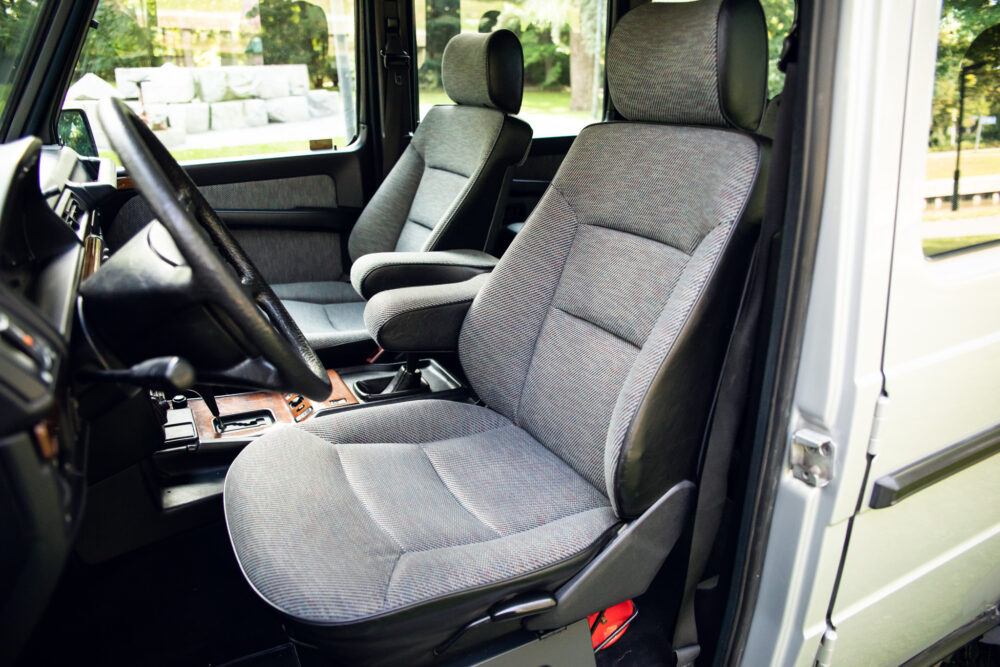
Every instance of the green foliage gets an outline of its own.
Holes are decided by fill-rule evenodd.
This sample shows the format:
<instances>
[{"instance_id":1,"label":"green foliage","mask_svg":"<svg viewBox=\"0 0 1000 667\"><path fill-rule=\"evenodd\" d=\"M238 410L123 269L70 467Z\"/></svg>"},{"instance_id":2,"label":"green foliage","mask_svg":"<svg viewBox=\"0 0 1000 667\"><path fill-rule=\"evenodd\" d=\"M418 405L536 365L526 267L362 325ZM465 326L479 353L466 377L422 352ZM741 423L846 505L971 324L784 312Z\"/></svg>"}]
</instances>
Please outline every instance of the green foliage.
<instances>
[{"instance_id":1,"label":"green foliage","mask_svg":"<svg viewBox=\"0 0 1000 667\"><path fill-rule=\"evenodd\" d=\"M515 30L521 40L524 57L524 77L526 86L539 88L545 90L555 90L569 85L569 54L566 48L562 48L552 40L550 30L530 24L523 31Z\"/></svg>"},{"instance_id":2,"label":"green foliage","mask_svg":"<svg viewBox=\"0 0 1000 667\"><path fill-rule=\"evenodd\" d=\"M36 21L40 4L37 0L0 0L0 113L5 108L10 89L20 64L20 59L25 51Z\"/></svg>"},{"instance_id":3,"label":"green foliage","mask_svg":"<svg viewBox=\"0 0 1000 667\"><path fill-rule=\"evenodd\" d=\"M769 56L768 79L768 98L773 97L782 91L784 83L784 75L777 67L784 40L795 20L795 5L794 0L762 0L768 35Z\"/></svg>"},{"instance_id":4,"label":"green foliage","mask_svg":"<svg viewBox=\"0 0 1000 667\"><path fill-rule=\"evenodd\" d=\"M945 0L940 22L934 97L932 105L932 122L929 139L931 149L952 150L950 130L955 126L958 112L960 73L966 53L973 41L988 28L1000 23L1000 8L989 0ZM975 116L993 114L997 109L998 92L997 77L984 76L983 72L967 74L966 85L965 117L970 119ZM998 129L994 126L984 129L983 136L986 144L996 143ZM965 136L974 142L974 134Z\"/></svg>"},{"instance_id":5,"label":"green foliage","mask_svg":"<svg viewBox=\"0 0 1000 667\"><path fill-rule=\"evenodd\" d=\"M263 0L247 13L247 18L260 17L262 47L264 64L306 64L314 88L321 88L326 78L334 79L335 75L328 57L329 31L325 12L320 6L299 0Z\"/></svg>"},{"instance_id":6,"label":"green foliage","mask_svg":"<svg viewBox=\"0 0 1000 667\"><path fill-rule=\"evenodd\" d=\"M157 32L150 28L145 28L140 25L132 9L128 8L119 0L100 0L94 17L99 27L88 32L76 71L78 76L91 71L107 81L114 82L114 69L120 67L151 67L160 65L162 48L157 43Z\"/></svg>"},{"instance_id":7,"label":"green foliage","mask_svg":"<svg viewBox=\"0 0 1000 667\"><path fill-rule=\"evenodd\" d=\"M435 88L441 86L441 59L447 42L461 31L460 8L460 0L426 0L426 27L425 58L418 73L421 86Z\"/></svg>"}]
</instances>

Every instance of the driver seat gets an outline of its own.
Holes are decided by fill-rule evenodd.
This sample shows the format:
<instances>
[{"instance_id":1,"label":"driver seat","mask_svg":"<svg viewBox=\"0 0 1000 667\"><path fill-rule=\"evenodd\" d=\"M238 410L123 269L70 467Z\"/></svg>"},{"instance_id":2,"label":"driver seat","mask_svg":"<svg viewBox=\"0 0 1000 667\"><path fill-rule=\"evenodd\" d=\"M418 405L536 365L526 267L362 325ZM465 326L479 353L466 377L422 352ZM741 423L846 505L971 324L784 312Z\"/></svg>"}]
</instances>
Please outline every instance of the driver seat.
<instances>
[{"instance_id":1,"label":"driver seat","mask_svg":"<svg viewBox=\"0 0 1000 667\"><path fill-rule=\"evenodd\" d=\"M284 615L290 635L346 664L421 664L445 660L511 631L557 629L645 591L689 519L699 449L763 211L767 142L750 133L760 120L766 89L767 39L763 12L756 0L701 0L689 3L641 5L620 19L607 48L607 81L615 107L628 121L593 124L581 132L537 207L472 304L458 337L459 360L483 405L424 399L341 412L300 426L275 428L245 448L230 468L223 490L228 532L242 572L259 595ZM455 636L461 639L438 656L434 652Z\"/></svg>"}]
</instances>

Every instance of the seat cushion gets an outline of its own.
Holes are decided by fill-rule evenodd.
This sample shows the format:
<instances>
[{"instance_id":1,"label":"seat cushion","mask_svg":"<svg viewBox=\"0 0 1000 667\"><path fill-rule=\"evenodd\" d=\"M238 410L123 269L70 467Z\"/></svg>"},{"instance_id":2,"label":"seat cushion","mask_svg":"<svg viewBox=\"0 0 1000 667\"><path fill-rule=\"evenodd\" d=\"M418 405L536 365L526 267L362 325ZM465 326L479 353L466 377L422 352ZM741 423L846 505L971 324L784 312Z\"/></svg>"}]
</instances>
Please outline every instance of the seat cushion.
<instances>
[{"instance_id":1,"label":"seat cushion","mask_svg":"<svg viewBox=\"0 0 1000 667\"><path fill-rule=\"evenodd\" d=\"M370 339L363 318L365 302L348 281L324 281L281 284L273 285L272 288L314 349L319 350Z\"/></svg>"},{"instance_id":2,"label":"seat cushion","mask_svg":"<svg viewBox=\"0 0 1000 667\"><path fill-rule=\"evenodd\" d=\"M526 585L553 588L580 569L616 522L607 497L529 435L490 409L463 403L421 400L344 412L297 427L275 428L251 444L238 456L227 475L224 500L227 523L236 555L248 580L269 603L293 619L312 625L358 624L434 602L439 612L443 600L460 604L465 593L487 607L511 592L506 584L523 591ZM457 627L471 618L450 618L448 625Z\"/></svg>"}]
</instances>

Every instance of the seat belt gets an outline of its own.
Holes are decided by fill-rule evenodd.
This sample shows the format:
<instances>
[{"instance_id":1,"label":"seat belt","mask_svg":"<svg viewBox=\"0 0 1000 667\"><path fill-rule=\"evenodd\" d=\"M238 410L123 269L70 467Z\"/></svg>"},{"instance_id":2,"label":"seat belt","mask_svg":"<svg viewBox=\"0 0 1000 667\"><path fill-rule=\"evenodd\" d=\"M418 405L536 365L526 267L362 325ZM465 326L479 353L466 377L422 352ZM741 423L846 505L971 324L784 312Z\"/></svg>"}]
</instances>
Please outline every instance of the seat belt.
<instances>
[{"instance_id":1,"label":"seat belt","mask_svg":"<svg viewBox=\"0 0 1000 667\"><path fill-rule=\"evenodd\" d=\"M716 541L726 500L731 456L745 413L757 326L763 305L771 240L784 224L792 132L792 117L796 99L798 42L798 25L796 21L785 40L779 66L786 76L772 152L764 216L717 388L713 411L701 454L695 514L690 536L690 550L683 592L673 638L674 656L678 667L692 667L701 652L697 631L695 600L698 586Z\"/></svg>"},{"instance_id":2,"label":"seat belt","mask_svg":"<svg viewBox=\"0 0 1000 667\"><path fill-rule=\"evenodd\" d=\"M403 151L403 136L412 129L411 56L403 47L399 8L399 0L386 0L383 4L383 19L385 34L385 41L380 53L382 66L385 70L384 85L382 92L382 108L381 121L383 177L388 175Z\"/></svg>"}]
</instances>

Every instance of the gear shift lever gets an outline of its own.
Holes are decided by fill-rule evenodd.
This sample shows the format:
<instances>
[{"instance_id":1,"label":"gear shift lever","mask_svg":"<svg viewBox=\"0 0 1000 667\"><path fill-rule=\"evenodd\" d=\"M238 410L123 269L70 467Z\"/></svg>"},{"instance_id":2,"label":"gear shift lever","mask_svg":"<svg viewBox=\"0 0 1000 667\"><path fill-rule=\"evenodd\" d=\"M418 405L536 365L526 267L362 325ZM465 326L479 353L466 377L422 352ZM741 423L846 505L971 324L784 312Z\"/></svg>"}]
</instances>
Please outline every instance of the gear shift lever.
<instances>
[{"instance_id":1,"label":"gear shift lever","mask_svg":"<svg viewBox=\"0 0 1000 667\"><path fill-rule=\"evenodd\" d=\"M379 377L359 381L354 385L359 397L367 401L382 400L426 391L428 387L417 365L417 358L413 355L407 354L403 366L396 371L394 375L387 377Z\"/></svg>"}]
</instances>

